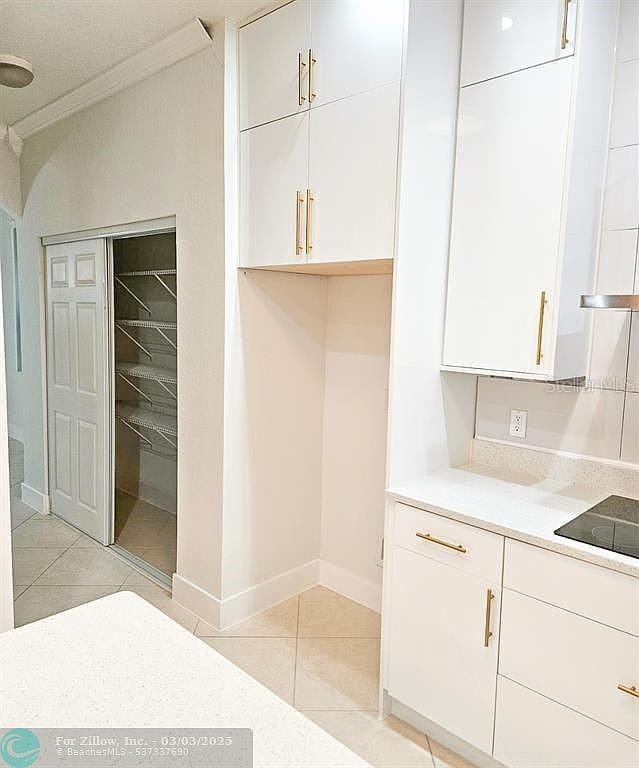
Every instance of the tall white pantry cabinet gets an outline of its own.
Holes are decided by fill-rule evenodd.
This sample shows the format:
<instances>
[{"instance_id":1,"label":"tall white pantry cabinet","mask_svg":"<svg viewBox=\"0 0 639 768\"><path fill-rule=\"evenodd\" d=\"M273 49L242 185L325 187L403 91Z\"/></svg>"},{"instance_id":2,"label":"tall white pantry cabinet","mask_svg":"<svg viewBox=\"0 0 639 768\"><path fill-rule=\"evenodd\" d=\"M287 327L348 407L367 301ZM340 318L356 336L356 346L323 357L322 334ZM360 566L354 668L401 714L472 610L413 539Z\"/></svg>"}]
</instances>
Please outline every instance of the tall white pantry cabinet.
<instances>
[{"instance_id":1,"label":"tall white pantry cabinet","mask_svg":"<svg viewBox=\"0 0 639 768\"><path fill-rule=\"evenodd\" d=\"M400 89L404 3L371 4L361 0L345 3L340 0L297 0L241 28L239 38L241 159L241 265L249 267L388 260L392 258L394 243Z\"/></svg>"},{"instance_id":2,"label":"tall white pantry cabinet","mask_svg":"<svg viewBox=\"0 0 639 768\"><path fill-rule=\"evenodd\" d=\"M579 307L580 294L589 293L594 276L606 156L618 3L589 0L507 3L500 0L470 0L465 3L454 192L443 364L445 369L549 380L581 378L586 374L590 315Z\"/></svg>"}]
</instances>

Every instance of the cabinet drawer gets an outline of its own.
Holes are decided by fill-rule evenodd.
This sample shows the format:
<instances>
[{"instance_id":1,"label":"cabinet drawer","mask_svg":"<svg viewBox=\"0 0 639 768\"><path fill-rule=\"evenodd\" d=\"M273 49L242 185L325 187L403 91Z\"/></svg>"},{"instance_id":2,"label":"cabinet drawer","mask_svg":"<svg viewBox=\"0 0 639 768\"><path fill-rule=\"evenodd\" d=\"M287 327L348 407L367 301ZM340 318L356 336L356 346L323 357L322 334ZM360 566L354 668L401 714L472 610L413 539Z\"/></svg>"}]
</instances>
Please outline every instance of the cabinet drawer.
<instances>
[{"instance_id":1,"label":"cabinet drawer","mask_svg":"<svg viewBox=\"0 0 639 768\"><path fill-rule=\"evenodd\" d=\"M639 743L623 735L500 676L498 680L494 756L496 760L512 768L635 768L639 763Z\"/></svg>"},{"instance_id":2,"label":"cabinet drawer","mask_svg":"<svg viewBox=\"0 0 639 768\"><path fill-rule=\"evenodd\" d=\"M504 541L503 537L448 518L403 504L397 502L395 509L394 544L405 548L489 581L497 586L501 584L503 549Z\"/></svg>"},{"instance_id":3,"label":"cabinet drawer","mask_svg":"<svg viewBox=\"0 0 639 768\"><path fill-rule=\"evenodd\" d=\"M632 634L639 636L639 579L569 557L551 552L519 542L507 539L505 545L504 586Z\"/></svg>"},{"instance_id":4,"label":"cabinet drawer","mask_svg":"<svg viewBox=\"0 0 639 768\"><path fill-rule=\"evenodd\" d=\"M502 597L502 616L499 673L541 694L634 738L639 738L639 699L618 689L618 685L639 686L639 639L633 636L505 588Z\"/></svg>"}]
</instances>

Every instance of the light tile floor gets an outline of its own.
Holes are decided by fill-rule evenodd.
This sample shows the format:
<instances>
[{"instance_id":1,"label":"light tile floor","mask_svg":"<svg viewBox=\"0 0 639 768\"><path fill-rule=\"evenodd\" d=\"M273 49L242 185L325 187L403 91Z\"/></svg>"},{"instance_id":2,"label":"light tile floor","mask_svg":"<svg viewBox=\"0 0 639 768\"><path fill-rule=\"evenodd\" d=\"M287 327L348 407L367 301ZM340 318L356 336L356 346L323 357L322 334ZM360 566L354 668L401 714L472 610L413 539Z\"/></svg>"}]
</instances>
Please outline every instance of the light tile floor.
<instances>
[{"instance_id":1,"label":"light tile floor","mask_svg":"<svg viewBox=\"0 0 639 768\"><path fill-rule=\"evenodd\" d=\"M469 763L395 717L380 720L376 714L380 636L380 615L325 588L316 587L271 608L221 633L172 600L170 594L108 550L53 516L40 516L14 496L12 506L15 617L17 627L119 590L135 592L257 679L377 768L473 768ZM164 546L159 535L171 520L160 520L155 511L138 506L137 514L129 515L129 524L121 527L128 549L138 546L141 553ZM159 525L152 545L143 531L144 511ZM174 535L167 529L166 540L175 542Z\"/></svg>"},{"instance_id":2,"label":"light tile floor","mask_svg":"<svg viewBox=\"0 0 639 768\"><path fill-rule=\"evenodd\" d=\"M116 496L115 541L126 550L139 557L167 575L172 575L176 569L176 552L177 530L176 517L165 510L118 490Z\"/></svg>"}]
</instances>

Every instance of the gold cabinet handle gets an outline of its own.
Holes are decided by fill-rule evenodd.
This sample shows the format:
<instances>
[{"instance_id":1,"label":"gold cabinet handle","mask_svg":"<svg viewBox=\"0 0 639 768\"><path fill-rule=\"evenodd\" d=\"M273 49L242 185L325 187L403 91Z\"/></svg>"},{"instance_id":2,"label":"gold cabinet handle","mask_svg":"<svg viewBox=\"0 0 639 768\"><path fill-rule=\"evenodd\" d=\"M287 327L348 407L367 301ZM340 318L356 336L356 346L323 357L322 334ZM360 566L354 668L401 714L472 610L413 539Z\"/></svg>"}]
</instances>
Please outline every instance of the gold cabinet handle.
<instances>
[{"instance_id":1,"label":"gold cabinet handle","mask_svg":"<svg viewBox=\"0 0 639 768\"><path fill-rule=\"evenodd\" d=\"M306 204L306 227L305 232L306 254L310 254L313 248L312 241L312 205L315 199L310 189L307 189Z\"/></svg>"},{"instance_id":2,"label":"gold cabinet handle","mask_svg":"<svg viewBox=\"0 0 639 768\"><path fill-rule=\"evenodd\" d=\"M564 50L567 46L569 41L567 36L568 22L568 9L570 0L564 0L564 5L562 25L561 38L561 49Z\"/></svg>"},{"instance_id":3,"label":"gold cabinet handle","mask_svg":"<svg viewBox=\"0 0 639 768\"><path fill-rule=\"evenodd\" d=\"M317 63L317 59L313 55L312 49L309 49L308 54L308 64L309 68L308 77L308 96L309 102L313 102L317 95L317 93L313 91L312 81L313 75L313 66Z\"/></svg>"},{"instance_id":4,"label":"gold cabinet handle","mask_svg":"<svg viewBox=\"0 0 639 768\"><path fill-rule=\"evenodd\" d=\"M435 537L428 533L424 533L417 531L415 535L419 538L445 547L461 553L466 553L467 551L463 545L459 544L455 544Z\"/></svg>"},{"instance_id":5,"label":"gold cabinet handle","mask_svg":"<svg viewBox=\"0 0 639 768\"><path fill-rule=\"evenodd\" d=\"M490 629L491 619L491 614L492 602L494 598L494 594L490 588L487 589L486 600L485 623L484 634L484 647L489 647L489 641L493 634Z\"/></svg>"},{"instance_id":6,"label":"gold cabinet handle","mask_svg":"<svg viewBox=\"0 0 639 768\"><path fill-rule=\"evenodd\" d=\"M298 55L298 105L302 106L306 98L303 92L302 82L303 76L303 69L306 65L301 52Z\"/></svg>"},{"instance_id":7,"label":"gold cabinet handle","mask_svg":"<svg viewBox=\"0 0 639 768\"><path fill-rule=\"evenodd\" d=\"M540 365L543 357L542 350L543 331L545 308L547 303L546 292L542 290L540 297L538 328L537 342L536 365Z\"/></svg>"},{"instance_id":8,"label":"gold cabinet handle","mask_svg":"<svg viewBox=\"0 0 639 768\"><path fill-rule=\"evenodd\" d=\"M296 255L300 255L303 251L303 246L301 242L301 209L304 203L304 195L297 189L296 194Z\"/></svg>"},{"instance_id":9,"label":"gold cabinet handle","mask_svg":"<svg viewBox=\"0 0 639 768\"><path fill-rule=\"evenodd\" d=\"M637 698L639 698L639 689L635 686L628 686L619 682L617 688L621 691Z\"/></svg>"}]
</instances>

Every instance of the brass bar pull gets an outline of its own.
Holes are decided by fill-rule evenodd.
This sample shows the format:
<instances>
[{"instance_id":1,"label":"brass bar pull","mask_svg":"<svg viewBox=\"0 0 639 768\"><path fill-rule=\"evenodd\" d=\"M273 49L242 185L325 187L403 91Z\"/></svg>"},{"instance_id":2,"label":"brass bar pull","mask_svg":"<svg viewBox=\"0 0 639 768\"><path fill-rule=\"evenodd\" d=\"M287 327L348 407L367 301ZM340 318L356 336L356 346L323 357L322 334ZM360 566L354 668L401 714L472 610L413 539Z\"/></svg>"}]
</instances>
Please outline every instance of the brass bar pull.
<instances>
[{"instance_id":1,"label":"brass bar pull","mask_svg":"<svg viewBox=\"0 0 639 768\"><path fill-rule=\"evenodd\" d=\"M484 647L489 647L489 641L493 634L490 629L491 619L491 612L492 602L494 598L494 594L490 588L487 589L486 602L485 622L484 639Z\"/></svg>"},{"instance_id":2,"label":"brass bar pull","mask_svg":"<svg viewBox=\"0 0 639 768\"><path fill-rule=\"evenodd\" d=\"M305 232L306 254L310 254L313 248L312 241L312 204L315 199L310 189L307 189L306 206L306 227Z\"/></svg>"},{"instance_id":3,"label":"brass bar pull","mask_svg":"<svg viewBox=\"0 0 639 768\"><path fill-rule=\"evenodd\" d=\"M543 331L545 308L547 301L546 296L546 292L542 290L540 298L538 329L537 344L536 365L540 365L543 357L542 350Z\"/></svg>"},{"instance_id":4,"label":"brass bar pull","mask_svg":"<svg viewBox=\"0 0 639 768\"><path fill-rule=\"evenodd\" d=\"M459 544L455 544L435 537L428 533L416 532L416 537L445 547L461 553L466 553L467 551L463 545Z\"/></svg>"},{"instance_id":5,"label":"brass bar pull","mask_svg":"<svg viewBox=\"0 0 639 768\"><path fill-rule=\"evenodd\" d=\"M298 105L301 107L306 99L303 92L302 82L303 76L303 69L306 65L301 52L298 55Z\"/></svg>"},{"instance_id":6,"label":"brass bar pull","mask_svg":"<svg viewBox=\"0 0 639 768\"><path fill-rule=\"evenodd\" d=\"M561 38L561 49L564 50L567 46L569 41L567 36L568 24L568 9L570 0L564 0L564 5L562 25Z\"/></svg>"},{"instance_id":7,"label":"brass bar pull","mask_svg":"<svg viewBox=\"0 0 639 768\"><path fill-rule=\"evenodd\" d=\"M627 686L621 683L616 687L621 691L637 698L639 698L639 689L635 686Z\"/></svg>"},{"instance_id":8,"label":"brass bar pull","mask_svg":"<svg viewBox=\"0 0 639 768\"><path fill-rule=\"evenodd\" d=\"M301 242L301 208L304 202L304 196L298 189L296 192L296 255L300 255L303 251L303 246Z\"/></svg>"},{"instance_id":9,"label":"brass bar pull","mask_svg":"<svg viewBox=\"0 0 639 768\"><path fill-rule=\"evenodd\" d=\"M312 49L309 49L308 54L309 69L308 78L308 96L309 102L313 102L317 95L317 93L313 91L312 81L313 73L313 66L317 63L317 59L313 57Z\"/></svg>"}]
</instances>

